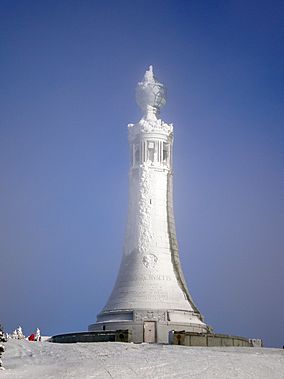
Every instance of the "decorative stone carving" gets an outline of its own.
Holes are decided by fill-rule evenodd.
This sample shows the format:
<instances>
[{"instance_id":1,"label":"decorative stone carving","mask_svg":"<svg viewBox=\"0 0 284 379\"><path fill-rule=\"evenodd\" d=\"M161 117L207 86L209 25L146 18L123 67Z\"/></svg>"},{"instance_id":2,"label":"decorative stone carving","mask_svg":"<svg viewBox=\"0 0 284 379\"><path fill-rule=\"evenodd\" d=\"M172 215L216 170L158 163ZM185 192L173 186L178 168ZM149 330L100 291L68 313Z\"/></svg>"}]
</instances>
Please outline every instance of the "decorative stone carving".
<instances>
[{"instance_id":1,"label":"decorative stone carving","mask_svg":"<svg viewBox=\"0 0 284 379\"><path fill-rule=\"evenodd\" d=\"M149 310L147 311L136 311L135 314L135 318L134 316L135 321L152 321L165 322L166 320L166 312L160 311Z\"/></svg>"},{"instance_id":2,"label":"decorative stone carving","mask_svg":"<svg viewBox=\"0 0 284 379\"><path fill-rule=\"evenodd\" d=\"M152 254L148 254L143 256L142 261L144 265L146 268L150 268L152 269L156 266L158 259L156 255Z\"/></svg>"},{"instance_id":3,"label":"decorative stone carving","mask_svg":"<svg viewBox=\"0 0 284 379\"><path fill-rule=\"evenodd\" d=\"M153 114L153 116L148 114L146 119L143 117L138 123L134 124L128 124L129 134L129 141L133 141L140 133L159 133L166 136L171 137L172 137L173 127L173 125L162 121L161 119L157 119Z\"/></svg>"}]
</instances>

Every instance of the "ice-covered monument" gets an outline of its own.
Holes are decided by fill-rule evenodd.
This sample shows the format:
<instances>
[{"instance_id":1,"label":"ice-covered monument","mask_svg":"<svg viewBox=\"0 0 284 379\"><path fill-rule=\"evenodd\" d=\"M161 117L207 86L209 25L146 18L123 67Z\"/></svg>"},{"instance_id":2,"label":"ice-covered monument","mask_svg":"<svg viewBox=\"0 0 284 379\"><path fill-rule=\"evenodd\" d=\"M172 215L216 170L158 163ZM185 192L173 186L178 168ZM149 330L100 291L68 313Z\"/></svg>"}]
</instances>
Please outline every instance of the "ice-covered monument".
<instances>
[{"instance_id":1,"label":"ice-covered monument","mask_svg":"<svg viewBox=\"0 0 284 379\"><path fill-rule=\"evenodd\" d=\"M162 121L160 117L160 109L166 104L166 88L154 77L152 65L144 76L144 80L138 83L136 94L136 100L144 114L138 123L128 125L131 160L129 176L129 197L128 218L123 255L119 272L115 285L106 305L97 317L97 322L89 326L89 331L127 329L131 330L133 342L168 342L168 333L173 330L184 330L189 332L206 333L208 328L192 299L182 272L176 236L173 208L172 160L173 156L173 125Z\"/></svg>"}]
</instances>

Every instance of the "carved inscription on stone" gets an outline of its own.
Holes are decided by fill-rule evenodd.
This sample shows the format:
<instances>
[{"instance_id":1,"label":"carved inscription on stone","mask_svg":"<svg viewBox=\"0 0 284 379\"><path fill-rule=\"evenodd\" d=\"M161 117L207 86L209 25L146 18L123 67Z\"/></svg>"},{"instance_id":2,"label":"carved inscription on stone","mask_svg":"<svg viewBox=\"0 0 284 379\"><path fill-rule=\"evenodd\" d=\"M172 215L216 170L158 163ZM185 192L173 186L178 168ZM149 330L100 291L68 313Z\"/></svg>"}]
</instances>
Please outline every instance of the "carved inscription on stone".
<instances>
[{"instance_id":1,"label":"carved inscription on stone","mask_svg":"<svg viewBox=\"0 0 284 379\"><path fill-rule=\"evenodd\" d=\"M154 321L165 322L166 320L166 312L160 311L141 311L139 312L135 312L135 321L153 320Z\"/></svg>"},{"instance_id":2,"label":"carved inscription on stone","mask_svg":"<svg viewBox=\"0 0 284 379\"><path fill-rule=\"evenodd\" d=\"M153 274L145 275L133 275L131 272L125 281L124 278L120 278L119 283L121 285L126 282L126 283L142 281L172 281L172 279L170 276L166 275L162 275L158 274L154 275Z\"/></svg>"},{"instance_id":3,"label":"carved inscription on stone","mask_svg":"<svg viewBox=\"0 0 284 379\"><path fill-rule=\"evenodd\" d=\"M164 301L168 300L168 294L167 292L162 290L163 289L155 290L154 287L151 291L151 297L149 297L149 291L143 290L128 290L124 291L122 289L117 296L117 299L122 299L128 297L130 297L138 299L147 299L150 301L159 301L163 300Z\"/></svg>"}]
</instances>

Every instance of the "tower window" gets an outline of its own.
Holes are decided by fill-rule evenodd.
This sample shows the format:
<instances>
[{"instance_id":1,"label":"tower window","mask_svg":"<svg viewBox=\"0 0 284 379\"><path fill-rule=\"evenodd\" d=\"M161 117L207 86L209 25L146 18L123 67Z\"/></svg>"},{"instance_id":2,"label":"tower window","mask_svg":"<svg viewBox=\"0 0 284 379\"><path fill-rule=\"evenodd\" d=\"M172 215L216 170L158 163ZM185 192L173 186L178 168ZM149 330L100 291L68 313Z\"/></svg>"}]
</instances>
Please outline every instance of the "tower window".
<instances>
[{"instance_id":1,"label":"tower window","mask_svg":"<svg viewBox=\"0 0 284 379\"><path fill-rule=\"evenodd\" d=\"M151 160L149 161L154 162L155 152L155 142L151 141L148 141L148 160Z\"/></svg>"},{"instance_id":2,"label":"tower window","mask_svg":"<svg viewBox=\"0 0 284 379\"><path fill-rule=\"evenodd\" d=\"M163 162L166 163L167 163L169 154L169 144L164 142L163 143Z\"/></svg>"},{"instance_id":3,"label":"tower window","mask_svg":"<svg viewBox=\"0 0 284 379\"><path fill-rule=\"evenodd\" d=\"M134 147L134 165L136 165L140 163L140 149L139 144L135 144Z\"/></svg>"}]
</instances>

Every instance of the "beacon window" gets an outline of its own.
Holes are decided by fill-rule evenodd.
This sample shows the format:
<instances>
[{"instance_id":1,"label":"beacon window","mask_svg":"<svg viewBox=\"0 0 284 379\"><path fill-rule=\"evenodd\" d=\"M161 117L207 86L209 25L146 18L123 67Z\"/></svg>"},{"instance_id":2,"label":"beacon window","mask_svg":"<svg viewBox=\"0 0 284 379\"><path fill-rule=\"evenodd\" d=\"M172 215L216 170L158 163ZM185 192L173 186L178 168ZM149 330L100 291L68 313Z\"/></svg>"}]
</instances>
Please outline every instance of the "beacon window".
<instances>
[{"instance_id":1,"label":"beacon window","mask_svg":"<svg viewBox=\"0 0 284 379\"><path fill-rule=\"evenodd\" d=\"M148 160L152 162L154 162L155 150L155 142L153 141L148 141Z\"/></svg>"},{"instance_id":2,"label":"beacon window","mask_svg":"<svg viewBox=\"0 0 284 379\"><path fill-rule=\"evenodd\" d=\"M140 163L140 149L139 144L135 144L134 147L134 165L136 165Z\"/></svg>"},{"instance_id":3,"label":"beacon window","mask_svg":"<svg viewBox=\"0 0 284 379\"><path fill-rule=\"evenodd\" d=\"M168 162L169 150L169 144L164 142L163 143L163 162L166 163Z\"/></svg>"}]
</instances>

